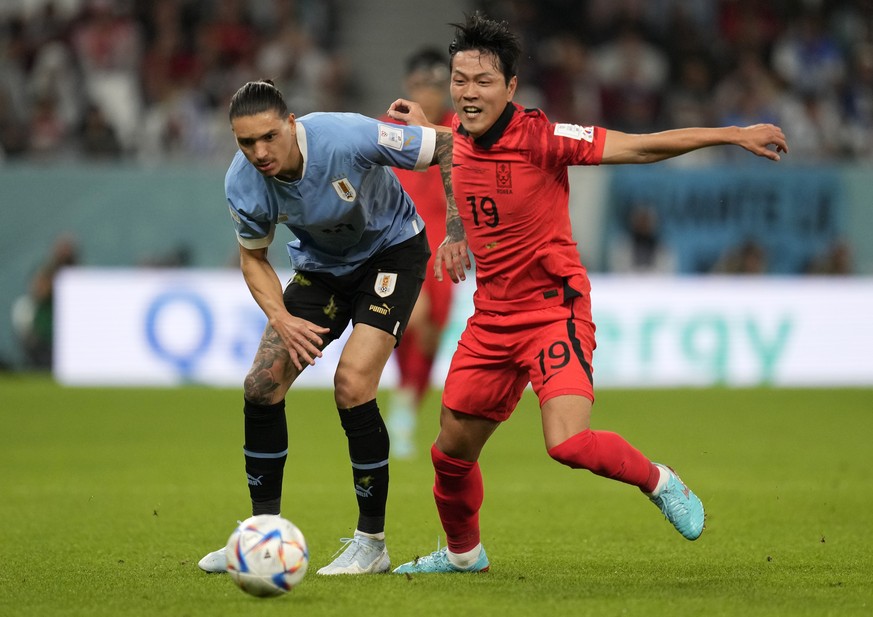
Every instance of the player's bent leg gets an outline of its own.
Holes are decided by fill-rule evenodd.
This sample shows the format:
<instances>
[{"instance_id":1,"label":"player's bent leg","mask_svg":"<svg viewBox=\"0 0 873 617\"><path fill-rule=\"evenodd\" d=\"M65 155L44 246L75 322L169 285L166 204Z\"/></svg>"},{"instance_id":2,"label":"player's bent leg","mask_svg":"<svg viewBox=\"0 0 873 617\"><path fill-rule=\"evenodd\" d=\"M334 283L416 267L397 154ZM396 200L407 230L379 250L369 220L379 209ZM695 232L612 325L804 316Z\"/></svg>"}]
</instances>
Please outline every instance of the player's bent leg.
<instances>
[{"instance_id":1,"label":"player's bent leg","mask_svg":"<svg viewBox=\"0 0 873 617\"><path fill-rule=\"evenodd\" d=\"M490 563L483 546L479 544L473 551L467 552L473 555L458 555L449 551L447 547L438 550L424 557L419 557L396 568L393 573L401 574L461 573L484 572L490 570Z\"/></svg>"},{"instance_id":2,"label":"player's bent leg","mask_svg":"<svg viewBox=\"0 0 873 617\"><path fill-rule=\"evenodd\" d=\"M649 499L659 508L664 515L685 538L692 541L701 536L705 526L705 511L701 501L682 481L672 469L664 465L656 464L661 472L661 480L655 490L649 495Z\"/></svg>"},{"instance_id":3,"label":"player's bent leg","mask_svg":"<svg viewBox=\"0 0 873 617\"><path fill-rule=\"evenodd\" d=\"M384 540L384 534L369 534L356 530L353 538L346 538L340 539L344 544L336 558L329 564L319 569L316 574L323 575L362 574L384 573L390 569L390 560Z\"/></svg>"}]
</instances>

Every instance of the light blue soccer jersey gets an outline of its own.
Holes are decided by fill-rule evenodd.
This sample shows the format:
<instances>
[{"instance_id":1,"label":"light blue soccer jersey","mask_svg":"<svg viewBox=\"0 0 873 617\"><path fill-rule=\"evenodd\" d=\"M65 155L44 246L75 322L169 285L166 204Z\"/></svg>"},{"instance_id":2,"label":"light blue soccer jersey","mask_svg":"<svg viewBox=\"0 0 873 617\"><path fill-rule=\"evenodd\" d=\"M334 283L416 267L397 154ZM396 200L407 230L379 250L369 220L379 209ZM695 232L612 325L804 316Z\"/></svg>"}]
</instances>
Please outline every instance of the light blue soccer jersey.
<instances>
[{"instance_id":1,"label":"light blue soccer jersey","mask_svg":"<svg viewBox=\"0 0 873 617\"><path fill-rule=\"evenodd\" d=\"M243 247L254 249L270 245L277 224L285 224L296 237L287 246L292 265L296 270L324 272L339 275L349 273L370 257L384 249L410 239L424 229L424 224L390 167L423 170L430 165L435 150L435 131L430 128L383 123L361 115L348 113L312 113L297 119L297 139L304 161L302 178L292 183L265 177L238 151L226 174L225 191L238 240Z\"/></svg>"}]
</instances>

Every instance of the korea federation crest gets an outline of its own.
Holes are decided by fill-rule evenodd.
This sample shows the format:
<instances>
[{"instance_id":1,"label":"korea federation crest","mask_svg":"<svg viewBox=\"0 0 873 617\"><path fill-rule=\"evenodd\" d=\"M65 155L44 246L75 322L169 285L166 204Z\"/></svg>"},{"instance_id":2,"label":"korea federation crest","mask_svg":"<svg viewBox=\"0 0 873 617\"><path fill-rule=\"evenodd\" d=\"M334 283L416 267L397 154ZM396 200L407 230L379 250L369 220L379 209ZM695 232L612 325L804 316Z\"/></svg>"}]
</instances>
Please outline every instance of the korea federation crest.
<instances>
[{"instance_id":1,"label":"korea federation crest","mask_svg":"<svg viewBox=\"0 0 873 617\"><path fill-rule=\"evenodd\" d=\"M347 178L346 177L333 181L332 184L339 197L345 201L352 202L356 200L356 191Z\"/></svg>"},{"instance_id":2,"label":"korea federation crest","mask_svg":"<svg viewBox=\"0 0 873 617\"><path fill-rule=\"evenodd\" d=\"M397 273L381 272L378 273L374 288L376 294L381 297L386 297L392 295L396 285L397 277Z\"/></svg>"}]
</instances>

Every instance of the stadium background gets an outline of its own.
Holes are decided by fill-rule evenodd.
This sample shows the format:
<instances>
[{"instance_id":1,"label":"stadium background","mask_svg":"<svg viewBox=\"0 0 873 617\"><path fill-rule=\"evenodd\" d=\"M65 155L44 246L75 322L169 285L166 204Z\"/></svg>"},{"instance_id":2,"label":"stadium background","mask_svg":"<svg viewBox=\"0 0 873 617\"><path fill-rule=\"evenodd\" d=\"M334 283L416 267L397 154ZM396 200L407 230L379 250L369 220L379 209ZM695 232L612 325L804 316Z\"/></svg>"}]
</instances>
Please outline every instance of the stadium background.
<instances>
[{"instance_id":1,"label":"stadium background","mask_svg":"<svg viewBox=\"0 0 873 617\"><path fill-rule=\"evenodd\" d=\"M76 266L122 268L131 284L144 271L234 270L235 240L223 206L222 178L234 145L226 123L226 99L245 79L275 77L298 115L315 110L349 110L377 116L401 91L404 57L425 43L444 48L452 30L446 25L478 6L510 23L523 34L527 56L521 71L520 103L543 108L552 119L636 131L658 130L675 126L776 122L784 128L793 150L776 166L732 149L714 150L650 168L573 169L572 217L583 260L596 276L618 278L638 269L628 266L628 224L638 206L656 215L663 260L654 262L646 272L670 278L743 274L743 278L819 279L825 274L867 293L860 307L868 307L873 261L870 164L873 157L873 16L869 1L654 1L428 2L274 1L4 0L0 5L0 133L3 224L0 233L0 359L9 370L46 368L46 356L29 356L21 343L36 277L58 246L72 248ZM870 340L870 327L859 319L856 341ZM278 267L286 267L285 253L276 245L271 253Z\"/></svg>"},{"instance_id":2,"label":"stadium background","mask_svg":"<svg viewBox=\"0 0 873 617\"><path fill-rule=\"evenodd\" d=\"M309 577L289 598L267 603L244 595L225 577L205 576L196 561L226 537L249 503L240 456L240 387L201 387L65 387L28 360L11 327L12 307L31 289L46 291L40 273L53 256L75 247L81 274L118 276L96 294L77 284L73 313L87 338L73 347L97 351L121 367L135 366L144 337L121 332L135 300L147 294L173 307L149 282L183 280L173 293L203 293L212 309L236 310L247 294L231 261L236 248L220 185L232 148L222 96L264 70L251 68L257 55L274 67L291 58L283 78L299 113L318 107L378 114L399 91L404 56L424 42L445 46L450 22L475 3L366 0L147 0L101 3L122 14L81 13L85 0L56 0L53 14L44 0L0 0L0 355L10 371L0 375L0 615L19 616L286 615L331 616L370 610L389 617L436 609L446 614L512 617L539 614L748 617L868 616L873 595L873 532L863 513L873 509L868 446L873 423L869 353L873 260L871 192L871 5L869 1L629 0L488 2L490 12L510 19L524 33L531 56L524 66L525 105L542 105L554 119L641 128L777 119L786 129L793 151L776 165L722 151L648 168L572 169L574 225L599 296L616 302L598 321L598 385L612 368L656 362L672 342L690 353L687 375L705 368L703 384L759 383L765 387L600 388L595 422L678 469L707 505L707 532L697 543L684 542L635 489L556 466L543 450L537 400L530 392L482 455L488 486L481 519L493 568L483 577ZM313 570L329 562L353 520L346 445L327 389L296 389L287 414L292 451L283 513L307 533ZM710 57L712 73L705 89L680 87L675 70L647 98L634 79L620 99L635 102L625 115L580 53L579 42L608 68L612 23L620 15L638 15L661 58ZM432 549L441 538L432 495L433 467L426 456L392 464L391 557L398 563ZM780 342L802 322L814 332L803 339L825 347L791 354L791 361L838 376L855 375L861 387L771 387L770 369L742 378L724 356L752 343L771 370ZM660 274L629 275L623 220L640 193L656 197L666 258L657 252ZM799 75L816 77L805 87L775 77L774 49L792 49L790 37L806 8L825 8L826 39ZM69 46L74 32L94 28L120 36L95 74ZM428 398L417 445L425 453L438 423L439 391ZM81 124L85 86L97 88L105 108ZM620 339L622 316L646 314L637 339ZM310 46L295 28L279 38L271 26L299 23L316 41ZM228 51L254 34L258 43L239 59ZM685 334L663 339L675 316L684 316ZM175 382L196 366L175 356ZM826 246L837 249L829 260L803 262ZM739 75L732 71L743 48L751 60ZM129 32L138 32L138 52L126 54ZM223 279L217 300L207 293L214 276ZM295 7L295 20L274 17L282 7ZM233 8L251 12L251 28L243 23ZM287 265L281 246L274 249L278 267ZM645 375L632 373L630 385L646 385ZM730 249L751 247L738 262ZM665 305L683 287L682 304ZM206 54L167 53L193 47Z\"/></svg>"}]
</instances>

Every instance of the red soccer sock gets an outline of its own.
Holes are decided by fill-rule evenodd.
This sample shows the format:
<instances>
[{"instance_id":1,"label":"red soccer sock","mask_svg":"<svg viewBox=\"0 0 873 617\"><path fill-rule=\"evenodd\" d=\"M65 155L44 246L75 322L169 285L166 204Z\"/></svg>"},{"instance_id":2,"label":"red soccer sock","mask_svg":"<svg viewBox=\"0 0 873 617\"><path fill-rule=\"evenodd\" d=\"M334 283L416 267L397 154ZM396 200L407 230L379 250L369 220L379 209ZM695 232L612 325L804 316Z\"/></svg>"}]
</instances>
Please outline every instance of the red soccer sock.
<instances>
[{"instance_id":1,"label":"red soccer sock","mask_svg":"<svg viewBox=\"0 0 873 617\"><path fill-rule=\"evenodd\" d=\"M481 472L478 463L465 461L448 456L437 449L435 445L430 450L435 473L434 495L440 519L446 534L448 549L454 553L464 553L476 547L480 543L479 513L484 497L484 490Z\"/></svg>"},{"instance_id":2,"label":"red soccer sock","mask_svg":"<svg viewBox=\"0 0 873 617\"><path fill-rule=\"evenodd\" d=\"M547 451L557 461L572 468L586 469L596 474L636 486L648 493L652 492L656 486L660 475L659 469L640 452L619 435L611 432L586 429Z\"/></svg>"}]
</instances>

